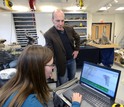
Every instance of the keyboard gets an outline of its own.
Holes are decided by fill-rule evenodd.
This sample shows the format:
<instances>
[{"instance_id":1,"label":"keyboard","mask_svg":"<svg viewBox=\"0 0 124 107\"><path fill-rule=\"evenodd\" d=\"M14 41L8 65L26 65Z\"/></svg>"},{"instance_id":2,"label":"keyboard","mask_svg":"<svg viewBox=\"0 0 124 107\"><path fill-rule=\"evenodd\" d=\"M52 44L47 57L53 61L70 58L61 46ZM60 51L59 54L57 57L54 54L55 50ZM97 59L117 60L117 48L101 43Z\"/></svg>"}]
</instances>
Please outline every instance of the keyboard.
<instances>
[{"instance_id":1,"label":"keyboard","mask_svg":"<svg viewBox=\"0 0 124 107\"><path fill-rule=\"evenodd\" d=\"M101 98L98 94L98 92L96 95L96 92L91 91L88 89L81 87L76 87L72 89L74 92L77 92L83 95L83 99L87 101L89 103L95 107L111 107L109 105L111 104L109 103L107 99L106 101L106 98L101 96ZM82 89L81 90L81 88L82 88Z\"/></svg>"}]
</instances>

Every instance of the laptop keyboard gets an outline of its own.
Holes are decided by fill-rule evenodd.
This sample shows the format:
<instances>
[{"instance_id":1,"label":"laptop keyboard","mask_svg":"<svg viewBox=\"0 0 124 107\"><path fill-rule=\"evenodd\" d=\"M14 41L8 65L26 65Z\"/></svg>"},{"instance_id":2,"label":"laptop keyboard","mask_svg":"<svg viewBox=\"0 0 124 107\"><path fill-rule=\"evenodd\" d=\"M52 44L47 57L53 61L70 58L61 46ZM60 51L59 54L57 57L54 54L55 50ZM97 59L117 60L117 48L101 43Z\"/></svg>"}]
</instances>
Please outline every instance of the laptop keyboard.
<instances>
[{"instance_id":1,"label":"laptop keyboard","mask_svg":"<svg viewBox=\"0 0 124 107\"><path fill-rule=\"evenodd\" d=\"M104 98L106 97L99 97L99 95L97 95L93 92L88 89L88 90L82 87L76 87L72 89L74 92L82 93L83 95L83 99L85 100L92 105L96 107L110 107L110 104L106 101L109 100ZM81 89L82 88L84 89ZM98 93L97 92L97 94L98 94Z\"/></svg>"}]
</instances>

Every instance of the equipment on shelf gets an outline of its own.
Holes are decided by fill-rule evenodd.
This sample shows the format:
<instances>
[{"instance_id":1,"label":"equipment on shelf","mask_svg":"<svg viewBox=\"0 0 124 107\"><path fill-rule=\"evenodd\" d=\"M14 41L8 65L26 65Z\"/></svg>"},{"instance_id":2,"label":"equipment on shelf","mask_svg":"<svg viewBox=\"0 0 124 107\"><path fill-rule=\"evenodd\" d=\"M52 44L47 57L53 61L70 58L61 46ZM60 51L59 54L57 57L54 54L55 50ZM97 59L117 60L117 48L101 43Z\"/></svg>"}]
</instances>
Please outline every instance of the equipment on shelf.
<instances>
[{"instance_id":1,"label":"equipment on shelf","mask_svg":"<svg viewBox=\"0 0 124 107\"><path fill-rule=\"evenodd\" d=\"M31 45L35 44L35 41L40 37L36 37L36 38L30 35L26 32L26 36L28 40L28 41L27 45Z\"/></svg>"},{"instance_id":2,"label":"equipment on shelf","mask_svg":"<svg viewBox=\"0 0 124 107\"><path fill-rule=\"evenodd\" d=\"M4 48L5 47L4 42L7 40L3 39L0 39L0 49Z\"/></svg>"}]
</instances>

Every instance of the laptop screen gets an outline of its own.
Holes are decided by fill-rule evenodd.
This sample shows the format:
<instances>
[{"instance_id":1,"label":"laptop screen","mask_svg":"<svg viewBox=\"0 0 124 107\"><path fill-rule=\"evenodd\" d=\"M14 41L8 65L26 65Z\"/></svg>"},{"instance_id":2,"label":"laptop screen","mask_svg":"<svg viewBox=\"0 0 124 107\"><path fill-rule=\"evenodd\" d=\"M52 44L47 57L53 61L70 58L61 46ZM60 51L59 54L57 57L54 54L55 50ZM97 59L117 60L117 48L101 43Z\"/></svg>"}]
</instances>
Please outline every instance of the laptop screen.
<instances>
[{"instance_id":1,"label":"laptop screen","mask_svg":"<svg viewBox=\"0 0 124 107\"><path fill-rule=\"evenodd\" d=\"M88 62L84 62L82 71L80 79L80 83L86 84L87 85L107 95L108 96L109 96L113 99L115 99L117 89L120 76L120 73L122 73L118 70L113 69L104 67L105 66L100 66L96 64L93 64Z\"/></svg>"}]
</instances>

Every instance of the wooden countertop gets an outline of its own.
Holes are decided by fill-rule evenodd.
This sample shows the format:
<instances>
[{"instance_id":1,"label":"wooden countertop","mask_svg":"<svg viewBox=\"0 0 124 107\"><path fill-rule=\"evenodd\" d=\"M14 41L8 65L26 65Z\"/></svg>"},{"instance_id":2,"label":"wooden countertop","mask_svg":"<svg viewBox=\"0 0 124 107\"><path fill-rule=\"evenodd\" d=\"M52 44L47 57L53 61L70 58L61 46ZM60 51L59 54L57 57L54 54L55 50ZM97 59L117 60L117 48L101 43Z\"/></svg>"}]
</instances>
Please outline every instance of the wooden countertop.
<instances>
[{"instance_id":1,"label":"wooden countertop","mask_svg":"<svg viewBox=\"0 0 124 107\"><path fill-rule=\"evenodd\" d=\"M92 46L99 48L117 48L120 47L116 44L110 43L112 44L107 44L105 45L92 43L91 42L86 44Z\"/></svg>"}]
</instances>

